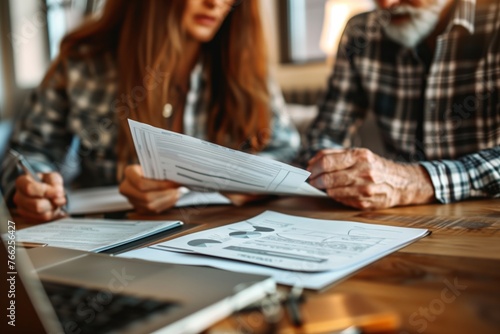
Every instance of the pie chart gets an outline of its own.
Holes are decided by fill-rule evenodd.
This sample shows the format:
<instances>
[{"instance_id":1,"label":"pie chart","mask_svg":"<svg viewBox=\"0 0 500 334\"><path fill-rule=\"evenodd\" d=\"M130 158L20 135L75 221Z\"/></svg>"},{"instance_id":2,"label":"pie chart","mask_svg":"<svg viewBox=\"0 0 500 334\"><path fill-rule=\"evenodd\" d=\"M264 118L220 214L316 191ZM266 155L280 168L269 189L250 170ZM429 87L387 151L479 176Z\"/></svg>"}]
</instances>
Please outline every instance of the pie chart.
<instances>
[{"instance_id":1,"label":"pie chart","mask_svg":"<svg viewBox=\"0 0 500 334\"><path fill-rule=\"evenodd\" d=\"M188 242L188 245L195 247L210 247L215 245L216 244L220 244L221 242L216 240L210 239L196 239Z\"/></svg>"},{"instance_id":2,"label":"pie chart","mask_svg":"<svg viewBox=\"0 0 500 334\"><path fill-rule=\"evenodd\" d=\"M229 234L231 237L248 239L251 238L255 238L261 236L261 233L257 232L243 231L235 231L237 232L232 232Z\"/></svg>"}]
</instances>

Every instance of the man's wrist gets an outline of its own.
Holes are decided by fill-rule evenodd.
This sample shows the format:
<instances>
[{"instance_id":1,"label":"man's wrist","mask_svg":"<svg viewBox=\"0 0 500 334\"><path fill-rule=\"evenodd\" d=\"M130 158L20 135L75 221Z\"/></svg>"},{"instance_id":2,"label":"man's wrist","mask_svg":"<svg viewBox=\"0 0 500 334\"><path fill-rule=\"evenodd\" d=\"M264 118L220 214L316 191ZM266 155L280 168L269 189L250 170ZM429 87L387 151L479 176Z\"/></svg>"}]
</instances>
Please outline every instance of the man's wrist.
<instances>
[{"instance_id":1,"label":"man's wrist","mask_svg":"<svg viewBox=\"0 0 500 334\"><path fill-rule=\"evenodd\" d=\"M415 164L416 165L411 165L413 174L415 178L416 186L414 190L414 196L413 200L411 204L423 204L435 202L435 193L433 184L430 176L425 168L421 165Z\"/></svg>"}]
</instances>

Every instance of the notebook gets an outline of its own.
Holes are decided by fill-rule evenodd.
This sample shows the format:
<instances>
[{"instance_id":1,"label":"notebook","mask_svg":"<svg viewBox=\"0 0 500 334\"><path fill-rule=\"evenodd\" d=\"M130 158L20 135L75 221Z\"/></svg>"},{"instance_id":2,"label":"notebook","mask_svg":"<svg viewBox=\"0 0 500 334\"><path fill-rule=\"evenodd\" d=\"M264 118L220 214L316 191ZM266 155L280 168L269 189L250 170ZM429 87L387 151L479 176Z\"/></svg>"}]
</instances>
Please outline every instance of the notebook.
<instances>
[{"instance_id":1,"label":"notebook","mask_svg":"<svg viewBox=\"0 0 500 334\"><path fill-rule=\"evenodd\" d=\"M7 316L2 321L3 333L39 333L43 332L58 333L197 333L234 312L275 291L275 283L270 277L258 275L237 273L210 268L157 263L140 260L119 258L108 255L51 247L35 248L27 250L15 246L15 224L11 220L0 194L0 232L8 234L0 248L3 263L7 265L7 279L2 279L2 290L8 298L3 298L3 309Z\"/></svg>"}]
</instances>

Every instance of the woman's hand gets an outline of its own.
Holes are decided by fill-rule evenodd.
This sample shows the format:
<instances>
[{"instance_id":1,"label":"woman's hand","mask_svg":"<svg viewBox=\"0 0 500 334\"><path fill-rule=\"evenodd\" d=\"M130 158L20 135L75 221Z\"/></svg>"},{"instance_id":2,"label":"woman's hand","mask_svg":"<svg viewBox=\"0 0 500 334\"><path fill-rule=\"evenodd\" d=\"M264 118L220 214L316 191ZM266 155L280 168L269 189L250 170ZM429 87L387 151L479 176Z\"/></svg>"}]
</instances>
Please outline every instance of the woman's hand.
<instances>
[{"instance_id":1,"label":"woman's hand","mask_svg":"<svg viewBox=\"0 0 500 334\"><path fill-rule=\"evenodd\" d=\"M248 203L260 201L270 197L269 195L246 194L241 193L221 193L228 198L229 198L233 205L238 206L242 206Z\"/></svg>"},{"instance_id":2,"label":"woman's hand","mask_svg":"<svg viewBox=\"0 0 500 334\"><path fill-rule=\"evenodd\" d=\"M145 178L142 169L140 165L131 165L126 167L124 175L126 175L119 188L121 193L122 194L127 197L130 202L138 212L150 214L156 214L164 211L174 206L179 198L181 197L180 185L170 181L162 180L156 180Z\"/></svg>"},{"instance_id":3,"label":"woman's hand","mask_svg":"<svg viewBox=\"0 0 500 334\"><path fill-rule=\"evenodd\" d=\"M47 222L65 216L65 212L60 208L66 204L66 199L62 177L59 173L53 172L39 175L42 182L38 182L31 175L22 175L17 178L15 183L16 189L13 200L17 207L17 213L22 217L34 222Z\"/></svg>"}]
</instances>

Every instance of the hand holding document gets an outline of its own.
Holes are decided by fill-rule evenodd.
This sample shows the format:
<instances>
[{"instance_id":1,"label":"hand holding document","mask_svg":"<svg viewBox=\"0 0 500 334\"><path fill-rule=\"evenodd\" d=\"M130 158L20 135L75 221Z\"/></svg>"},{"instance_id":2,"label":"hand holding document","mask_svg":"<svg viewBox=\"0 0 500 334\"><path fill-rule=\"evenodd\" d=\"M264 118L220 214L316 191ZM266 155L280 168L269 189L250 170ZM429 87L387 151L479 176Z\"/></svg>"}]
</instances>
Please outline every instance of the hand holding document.
<instances>
[{"instance_id":1,"label":"hand holding document","mask_svg":"<svg viewBox=\"0 0 500 334\"><path fill-rule=\"evenodd\" d=\"M195 190L275 194L289 194L326 197L325 193L311 186L305 182L311 173L306 171L280 162L231 149L185 135L153 127L149 125L129 120L129 124L137 153L145 176L149 178L161 180L171 180Z\"/></svg>"}]
</instances>

